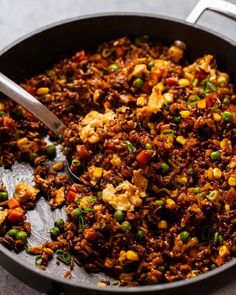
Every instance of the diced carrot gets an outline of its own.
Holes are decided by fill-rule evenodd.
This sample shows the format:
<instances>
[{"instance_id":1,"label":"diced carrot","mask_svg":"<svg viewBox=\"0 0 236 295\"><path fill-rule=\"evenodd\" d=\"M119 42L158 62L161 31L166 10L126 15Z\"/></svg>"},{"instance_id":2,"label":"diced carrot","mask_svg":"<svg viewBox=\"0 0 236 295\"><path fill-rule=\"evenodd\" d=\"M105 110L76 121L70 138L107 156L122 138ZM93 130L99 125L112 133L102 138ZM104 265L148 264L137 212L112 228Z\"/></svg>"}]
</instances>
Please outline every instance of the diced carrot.
<instances>
[{"instance_id":1,"label":"diced carrot","mask_svg":"<svg viewBox=\"0 0 236 295\"><path fill-rule=\"evenodd\" d=\"M219 266L223 265L224 263L224 258L220 256L219 255L216 259L216 265Z\"/></svg>"},{"instance_id":2,"label":"diced carrot","mask_svg":"<svg viewBox=\"0 0 236 295\"><path fill-rule=\"evenodd\" d=\"M67 194L66 199L68 202L74 202L76 194L77 193L71 190L69 190Z\"/></svg>"},{"instance_id":3,"label":"diced carrot","mask_svg":"<svg viewBox=\"0 0 236 295\"><path fill-rule=\"evenodd\" d=\"M17 222L21 220L24 214L24 210L21 208L16 208L12 210L9 214L7 218L10 222Z\"/></svg>"},{"instance_id":4,"label":"diced carrot","mask_svg":"<svg viewBox=\"0 0 236 295\"><path fill-rule=\"evenodd\" d=\"M176 77L170 77L166 79L166 84L169 86L178 85L178 78Z\"/></svg>"},{"instance_id":5,"label":"diced carrot","mask_svg":"<svg viewBox=\"0 0 236 295\"><path fill-rule=\"evenodd\" d=\"M124 49L121 47L117 47L116 50L116 54L119 58L119 56L123 56L124 52Z\"/></svg>"},{"instance_id":6,"label":"diced carrot","mask_svg":"<svg viewBox=\"0 0 236 295\"><path fill-rule=\"evenodd\" d=\"M153 151L151 150L143 150L137 155L136 159L139 163L143 164L147 164L149 161L153 153Z\"/></svg>"},{"instance_id":7,"label":"diced carrot","mask_svg":"<svg viewBox=\"0 0 236 295\"><path fill-rule=\"evenodd\" d=\"M7 116L4 116L3 119L3 126L6 127L10 127L13 123L13 119Z\"/></svg>"},{"instance_id":8,"label":"diced carrot","mask_svg":"<svg viewBox=\"0 0 236 295\"><path fill-rule=\"evenodd\" d=\"M8 205L9 209L13 209L19 207L20 207L20 203L19 202L16 198L13 198L8 201Z\"/></svg>"},{"instance_id":9,"label":"diced carrot","mask_svg":"<svg viewBox=\"0 0 236 295\"><path fill-rule=\"evenodd\" d=\"M171 128L170 125L171 124L165 124L161 125L160 129L161 131L166 130Z\"/></svg>"}]
</instances>

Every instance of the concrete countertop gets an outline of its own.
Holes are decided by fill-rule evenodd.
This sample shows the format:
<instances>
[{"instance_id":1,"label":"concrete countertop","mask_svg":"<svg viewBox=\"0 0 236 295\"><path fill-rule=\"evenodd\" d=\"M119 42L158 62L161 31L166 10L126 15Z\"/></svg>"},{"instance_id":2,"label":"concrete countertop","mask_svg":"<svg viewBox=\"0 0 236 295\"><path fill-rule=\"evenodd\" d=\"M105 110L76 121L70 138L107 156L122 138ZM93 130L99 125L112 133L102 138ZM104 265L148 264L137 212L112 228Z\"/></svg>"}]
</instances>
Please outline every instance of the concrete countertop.
<instances>
[{"instance_id":1,"label":"concrete countertop","mask_svg":"<svg viewBox=\"0 0 236 295\"><path fill-rule=\"evenodd\" d=\"M156 13L162 15L166 15L182 19L186 18L191 10L198 1L196 0L115 0L39 0L0 0L0 50L18 38L36 29L48 24L71 17L99 12L126 11ZM208 27L236 41L235 21L213 12L205 12L201 17L198 23L203 26ZM0 266L0 294L5 295L37 295L41 293L32 289L15 278ZM223 289L217 291L213 295L236 295L236 281L235 281ZM229 1L236 4L236 0Z\"/></svg>"}]
</instances>

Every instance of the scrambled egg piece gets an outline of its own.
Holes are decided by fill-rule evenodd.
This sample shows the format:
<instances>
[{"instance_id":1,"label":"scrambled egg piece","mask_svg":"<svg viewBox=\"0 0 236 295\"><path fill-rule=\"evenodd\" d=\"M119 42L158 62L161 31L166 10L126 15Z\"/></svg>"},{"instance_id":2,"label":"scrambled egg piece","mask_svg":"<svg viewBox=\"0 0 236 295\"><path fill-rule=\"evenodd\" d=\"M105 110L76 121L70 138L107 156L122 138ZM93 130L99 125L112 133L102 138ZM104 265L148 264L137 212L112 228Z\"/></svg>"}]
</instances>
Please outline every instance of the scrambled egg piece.
<instances>
[{"instance_id":1,"label":"scrambled egg piece","mask_svg":"<svg viewBox=\"0 0 236 295\"><path fill-rule=\"evenodd\" d=\"M56 207L60 206L65 200L65 188L64 186L62 187L61 188L57 190L52 192L52 198L50 202L50 204L55 206Z\"/></svg>"},{"instance_id":2,"label":"scrambled egg piece","mask_svg":"<svg viewBox=\"0 0 236 295\"><path fill-rule=\"evenodd\" d=\"M34 201L35 200L37 195L39 191L39 190L31 186L24 182L21 182L16 185L15 190L14 197L17 197L15 198L20 199L20 202L24 202L30 199L30 200Z\"/></svg>"},{"instance_id":3,"label":"scrambled egg piece","mask_svg":"<svg viewBox=\"0 0 236 295\"><path fill-rule=\"evenodd\" d=\"M148 184L148 179L141 173L143 173L142 169L138 169L133 171L132 183L138 188L141 193L140 194L141 197L145 197L146 195L146 191Z\"/></svg>"},{"instance_id":4,"label":"scrambled egg piece","mask_svg":"<svg viewBox=\"0 0 236 295\"><path fill-rule=\"evenodd\" d=\"M2 211L0 211L0 225L4 222L8 214L8 210L6 209Z\"/></svg>"},{"instance_id":5,"label":"scrambled egg piece","mask_svg":"<svg viewBox=\"0 0 236 295\"><path fill-rule=\"evenodd\" d=\"M113 154L112 159L111 158L110 162L113 166L120 167L121 167L122 163L122 161L118 155L119 154Z\"/></svg>"},{"instance_id":6,"label":"scrambled egg piece","mask_svg":"<svg viewBox=\"0 0 236 295\"><path fill-rule=\"evenodd\" d=\"M142 202L140 193L139 189L128 181L124 181L115 188L112 184L107 184L105 189L103 191L102 199L109 204L116 210L129 211L133 211L135 206L140 206Z\"/></svg>"},{"instance_id":7,"label":"scrambled egg piece","mask_svg":"<svg viewBox=\"0 0 236 295\"><path fill-rule=\"evenodd\" d=\"M102 114L96 111L92 111L88 113L82 121L81 124L82 127L79 133L81 140L84 142L96 143L100 140L99 136L96 132L96 128L101 127L113 120L114 120L115 116L114 112L110 110L108 110L103 114Z\"/></svg>"}]
</instances>

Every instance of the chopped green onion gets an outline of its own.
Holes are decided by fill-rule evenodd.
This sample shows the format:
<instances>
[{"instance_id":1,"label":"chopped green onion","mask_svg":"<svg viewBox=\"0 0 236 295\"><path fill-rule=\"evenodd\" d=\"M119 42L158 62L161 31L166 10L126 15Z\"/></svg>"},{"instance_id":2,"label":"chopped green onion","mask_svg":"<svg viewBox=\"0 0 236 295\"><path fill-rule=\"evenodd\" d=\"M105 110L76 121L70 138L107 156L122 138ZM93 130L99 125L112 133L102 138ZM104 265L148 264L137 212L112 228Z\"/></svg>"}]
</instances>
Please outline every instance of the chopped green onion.
<instances>
[{"instance_id":1,"label":"chopped green onion","mask_svg":"<svg viewBox=\"0 0 236 295\"><path fill-rule=\"evenodd\" d=\"M35 264L36 266L40 266L42 263L42 255L36 255L35 258Z\"/></svg>"},{"instance_id":2,"label":"chopped green onion","mask_svg":"<svg viewBox=\"0 0 236 295\"><path fill-rule=\"evenodd\" d=\"M175 131L172 129L166 129L162 131L162 135L163 134L167 136L174 136Z\"/></svg>"},{"instance_id":3,"label":"chopped green onion","mask_svg":"<svg viewBox=\"0 0 236 295\"><path fill-rule=\"evenodd\" d=\"M87 207L85 208L84 209L84 213L89 213L94 211L93 208Z\"/></svg>"},{"instance_id":4,"label":"chopped green onion","mask_svg":"<svg viewBox=\"0 0 236 295\"><path fill-rule=\"evenodd\" d=\"M211 93L216 91L217 90L217 86L212 83L212 82L205 80L203 84L203 87L206 95L210 94Z\"/></svg>"},{"instance_id":5,"label":"chopped green onion","mask_svg":"<svg viewBox=\"0 0 236 295\"><path fill-rule=\"evenodd\" d=\"M96 202L97 198L98 197L92 196L87 196L89 197L85 197L85 200L90 203Z\"/></svg>"},{"instance_id":6,"label":"chopped green onion","mask_svg":"<svg viewBox=\"0 0 236 295\"><path fill-rule=\"evenodd\" d=\"M110 282L110 285L113 286L119 287L120 285L120 281L116 280L114 280Z\"/></svg>"},{"instance_id":7,"label":"chopped green onion","mask_svg":"<svg viewBox=\"0 0 236 295\"><path fill-rule=\"evenodd\" d=\"M132 143L130 141L126 140L124 142L126 145L129 151L133 153L136 152L136 147L132 145Z\"/></svg>"},{"instance_id":8,"label":"chopped green onion","mask_svg":"<svg viewBox=\"0 0 236 295\"><path fill-rule=\"evenodd\" d=\"M73 159L71 163L73 166L79 166L81 164L80 160L76 159Z\"/></svg>"},{"instance_id":9,"label":"chopped green onion","mask_svg":"<svg viewBox=\"0 0 236 295\"><path fill-rule=\"evenodd\" d=\"M59 260L65 264L68 265L70 265L71 261L71 254L67 251L63 251L59 249L56 252L58 260Z\"/></svg>"},{"instance_id":10,"label":"chopped green onion","mask_svg":"<svg viewBox=\"0 0 236 295\"><path fill-rule=\"evenodd\" d=\"M153 61L149 61L147 65L148 70L151 70L154 65L154 62Z\"/></svg>"}]
</instances>

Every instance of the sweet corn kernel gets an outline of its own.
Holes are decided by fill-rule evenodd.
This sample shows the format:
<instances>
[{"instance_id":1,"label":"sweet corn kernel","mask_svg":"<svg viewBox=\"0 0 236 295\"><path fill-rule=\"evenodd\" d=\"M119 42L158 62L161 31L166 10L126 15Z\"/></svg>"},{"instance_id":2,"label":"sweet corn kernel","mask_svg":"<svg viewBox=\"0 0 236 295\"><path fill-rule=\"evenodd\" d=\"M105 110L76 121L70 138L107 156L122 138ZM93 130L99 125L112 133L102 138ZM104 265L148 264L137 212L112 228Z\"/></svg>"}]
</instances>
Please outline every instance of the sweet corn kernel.
<instances>
[{"instance_id":1,"label":"sweet corn kernel","mask_svg":"<svg viewBox=\"0 0 236 295\"><path fill-rule=\"evenodd\" d=\"M194 79L194 75L190 73L186 72L185 73L185 78L186 78L191 81Z\"/></svg>"},{"instance_id":2,"label":"sweet corn kernel","mask_svg":"<svg viewBox=\"0 0 236 295\"><path fill-rule=\"evenodd\" d=\"M236 186L236 175L231 175L233 176L230 176L228 180L228 184L231 186Z\"/></svg>"},{"instance_id":3,"label":"sweet corn kernel","mask_svg":"<svg viewBox=\"0 0 236 295\"><path fill-rule=\"evenodd\" d=\"M94 177L97 178L101 178L103 173L103 168L99 167L94 167L93 174Z\"/></svg>"},{"instance_id":4,"label":"sweet corn kernel","mask_svg":"<svg viewBox=\"0 0 236 295\"><path fill-rule=\"evenodd\" d=\"M139 260L139 256L136 252L132 250L128 250L126 254L127 255L127 259L133 261L138 261Z\"/></svg>"},{"instance_id":5,"label":"sweet corn kernel","mask_svg":"<svg viewBox=\"0 0 236 295\"><path fill-rule=\"evenodd\" d=\"M206 172L207 176L209 179L213 179L213 169L211 166Z\"/></svg>"},{"instance_id":6,"label":"sweet corn kernel","mask_svg":"<svg viewBox=\"0 0 236 295\"><path fill-rule=\"evenodd\" d=\"M220 143L220 148L223 149L228 148L226 147L231 146L231 141L227 139L223 139Z\"/></svg>"},{"instance_id":7,"label":"sweet corn kernel","mask_svg":"<svg viewBox=\"0 0 236 295\"><path fill-rule=\"evenodd\" d=\"M179 78L178 85L181 87L186 87L190 85L190 81L189 80L185 78L181 78L180 80Z\"/></svg>"},{"instance_id":8,"label":"sweet corn kernel","mask_svg":"<svg viewBox=\"0 0 236 295\"><path fill-rule=\"evenodd\" d=\"M216 179L220 179L222 175L222 173L220 169L218 168L214 168L213 171L213 177Z\"/></svg>"},{"instance_id":9,"label":"sweet corn kernel","mask_svg":"<svg viewBox=\"0 0 236 295\"><path fill-rule=\"evenodd\" d=\"M172 93L166 92L168 93L163 94L163 97L166 103L173 103L174 99L174 95Z\"/></svg>"},{"instance_id":10,"label":"sweet corn kernel","mask_svg":"<svg viewBox=\"0 0 236 295\"><path fill-rule=\"evenodd\" d=\"M118 260L121 262L125 260L127 257L127 253L125 251L121 250L119 256Z\"/></svg>"},{"instance_id":11,"label":"sweet corn kernel","mask_svg":"<svg viewBox=\"0 0 236 295\"><path fill-rule=\"evenodd\" d=\"M198 238L196 237L192 237L194 238L190 238L187 243L186 246L186 248L190 248L193 247L198 244Z\"/></svg>"},{"instance_id":12,"label":"sweet corn kernel","mask_svg":"<svg viewBox=\"0 0 236 295\"><path fill-rule=\"evenodd\" d=\"M186 110L182 110L181 112L180 110L180 115L182 118L186 118L190 115L190 111Z\"/></svg>"},{"instance_id":13,"label":"sweet corn kernel","mask_svg":"<svg viewBox=\"0 0 236 295\"><path fill-rule=\"evenodd\" d=\"M205 109L206 107L206 101L207 100L203 99L199 101L197 105L197 107L201 109Z\"/></svg>"},{"instance_id":14,"label":"sweet corn kernel","mask_svg":"<svg viewBox=\"0 0 236 295\"><path fill-rule=\"evenodd\" d=\"M221 115L217 113L213 113L213 117L214 121L220 121L221 119Z\"/></svg>"},{"instance_id":15,"label":"sweet corn kernel","mask_svg":"<svg viewBox=\"0 0 236 295\"><path fill-rule=\"evenodd\" d=\"M176 141L181 144L184 145L185 144L187 140L182 136L177 136Z\"/></svg>"},{"instance_id":16,"label":"sweet corn kernel","mask_svg":"<svg viewBox=\"0 0 236 295\"><path fill-rule=\"evenodd\" d=\"M183 185L187 184L188 180L186 176L182 176L184 177L180 177L177 179L178 183L183 184Z\"/></svg>"},{"instance_id":17,"label":"sweet corn kernel","mask_svg":"<svg viewBox=\"0 0 236 295\"><path fill-rule=\"evenodd\" d=\"M167 224L166 220L162 220L158 222L158 228L161 229L167 229Z\"/></svg>"},{"instance_id":18,"label":"sweet corn kernel","mask_svg":"<svg viewBox=\"0 0 236 295\"><path fill-rule=\"evenodd\" d=\"M47 87L40 87L42 88L38 88L37 91L37 95L43 95L48 94L49 90L49 88Z\"/></svg>"},{"instance_id":19,"label":"sweet corn kernel","mask_svg":"<svg viewBox=\"0 0 236 295\"><path fill-rule=\"evenodd\" d=\"M28 139L29 138L25 137L23 138L22 138L17 141L17 145L23 145L27 143L28 143Z\"/></svg>"},{"instance_id":20,"label":"sweet corn kernel","mask_svg":"<svg viewBox=\"0 0 236 295\"><path fill-rule=\"evenodd\" d=\"M167 198L166 201L166 207L167 209L171 209L175 208L176 204L175 201L169 198Z\"/></svg>"},{"instance_id":21,"label":"sweet corn kernel","mask_svg":"<svg viewBox=\"0 0 236 295\"><path fill-rule=\"evenodd\" d=\"M230 254L230 250L229 249L226 245L224 245L220 247L219 250L219 256L222 257L226 256Z\"/></svg>"},{"instance_id":22,"label":"sweet corn kernel","mask_svg":"<svg viewBox=\"0 0 236 295\"><path fill-rule=\"evenodd\" d=\"M141 96L139 97L138 98L136 104L139 106L145 106L147 103L147 99L145 97Z\"/></svg>"},{"instance_id":23,"label":"sweet corn kernel","mask_svg":"<svg viewBox=\"0 0 236 295\"><path fill-rule=\"evenodd\" d=\"M225 211L227 212L231 210L229 209L231 209L229 204L226 203L225 206Z\"/></svg>"}]
</instances>

